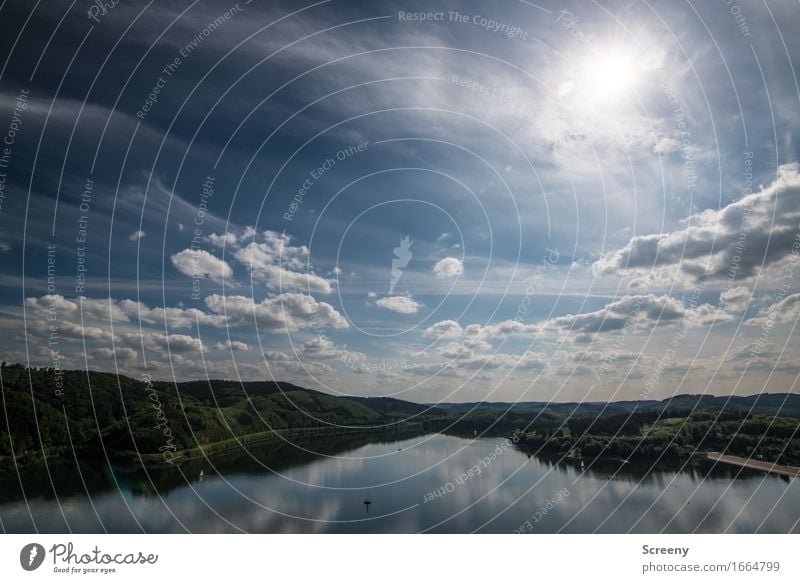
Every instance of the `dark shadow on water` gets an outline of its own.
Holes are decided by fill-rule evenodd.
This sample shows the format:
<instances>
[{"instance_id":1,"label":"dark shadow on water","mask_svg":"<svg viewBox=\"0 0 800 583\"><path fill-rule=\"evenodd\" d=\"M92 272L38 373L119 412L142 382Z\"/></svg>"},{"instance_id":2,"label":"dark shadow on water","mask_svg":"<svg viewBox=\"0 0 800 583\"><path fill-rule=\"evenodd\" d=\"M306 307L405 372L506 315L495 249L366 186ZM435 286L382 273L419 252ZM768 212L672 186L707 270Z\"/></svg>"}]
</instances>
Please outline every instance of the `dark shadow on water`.
<instances>
[{"instance_id":1,"label":"dark shadow on water","mask_svg":"<svg viewBox=\"0 0 800 583\"><path fill-rule=\"evenodd\" d=\"M242 474L254 475L282 471L319 462L327 456L335 456L370 444L391 443L425 435L429 432L416 428L404 429L400 428L387 431L353 431L305 436L290 442L278 438L216 453L206 459L200 458L186 460L175 464L150 465L145 467L121 464L110 464L94 459L49 460L47 468L43 465L24 469L18 474L12 470L0 472L0 504L24 500L51 500L83 495L87 492L94 494L120 489L134 496L153 496L159 493L163 495L190 482L206 479L216 474L231 476Z\"/></svg>"},{"instance_id":2,"label":"dark shadow on water","mask_svg":"<svg viewBox=\"0 0 800 583\"><path fill-rule=\"evenodd\" d=\"M762 480L766 472L714 462L700 455L690 459L633 460L627 461L614 458L579 459L532 453L521 450L530 458L534 458L547 467L565 471L570 469L576 474L599 479L609 479L644 484L663 480L664 477L681 474L696 480L725 481L733 479L744 480ZM787 483L791 478L786 478Z\"/></svg>"}]
</instances>

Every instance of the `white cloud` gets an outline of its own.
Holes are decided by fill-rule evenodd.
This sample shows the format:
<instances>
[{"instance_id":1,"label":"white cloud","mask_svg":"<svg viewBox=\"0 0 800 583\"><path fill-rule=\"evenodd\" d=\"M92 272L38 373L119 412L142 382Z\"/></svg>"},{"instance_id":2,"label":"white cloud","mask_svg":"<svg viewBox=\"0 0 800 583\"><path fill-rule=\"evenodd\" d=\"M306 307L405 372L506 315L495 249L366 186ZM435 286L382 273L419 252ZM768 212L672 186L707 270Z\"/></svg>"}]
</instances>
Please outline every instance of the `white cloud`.
<instances>
[{"instance_id":1,"label":"white cloud","mask_svg":"<svg viewBox=\"0 0 800 583\"><path fill-rule=\"evenodd\" d=\"M546 355L529 351L527 351L520 356L512 355L507 355L503 360L503 364L510 368L522 370L541 369L545 369L548 365L549 360ZM501 356L505 355L497 355Z\"/></svg>"},{"instance_id":2,"label":"white cloud","mask_svg":"<svg viewBox=\"0 0 800 583\"><path fill-rule=\"evenodd\" d=\"M543 370L548 368L549 359L547 355L526 350L522 355L503 353L474 355L469 351L459 350L454 345L452 355L448 356L446 351L441 355L451 359L447 362L421 363L408 364L403 370L416 375L455 375L460 376L465 373L474 374L475 370L490 371L500 369L537 370Z\"/></svg>"},{"instance_id":3,"label":"white cloud","mask_svg":"<svg viewBox=\"0 0 800 583\"><path fill-rule=\"evenodd\" d=\"M237 237L233 232L228 231L221 235L212 233L208 237L209 242L211 242L214 246L222 248L228 246L233 246L237 244Z\"/></svg>"},{"instance_id":4,"label":"white cloud","mask_svg":"<svg viewBox=\"0 0 800 583\"><path fill-rule=\"evenodd\" d=\"M541 324L542 329L558 329L575 333L590 334L604 333L618 331L628 326L633 330L646 330L654 327L673 324L680 322L689 327L710 325L714 321L719 322L730 320L730 314L710 304L702 304L693 309L687 307L679 300L670 296L657 296L653 294L625 296L608 304L604 308L592 312L556 317Z\"/></svg>"},{"instance_id":5,"label":"white cloud","mask_svg":"<svg viewBox=\"0 0 800 583\"><path fill-rule=\"evenodd\" d=\"M476 353L485 352L492 349L492 345L483 340L473 339L465 339L460 342L456 341L447 343L438 347L437 350L443 357L451 359L460 358L471 358L475 357Z\"/></svg>"},{"instance_id":6,"label":"white cloud","mask_svg":"<svg viewBox=\"0 0 800 583\"><path fill-rule=\"evenodd\" d=\"M447 279L451 279L456 277L463 273L463 261L460 259L452 257L447 257L437 262L432 270L437 277Z\"/></svg>"},{"instance_id":7,"label":"white cloud","mask_svg":"<svg viewBox=\"0 0 800 583\"><path fill-rule=\"evenodd\" d=\"M482 326L478 325L471 325L467 327L466 332L468 336L472 336L494 338L500 338L512 336L525 336L539 334L539 325L535 324L525 324L517 320L507 320L499 323L486 325Z\"/></svg>"},{"instance_id":8,"label":"white cloud","mask_svg":"<svg viewBox=\"0 0 800 583\"><path fill-rule=\"evenodd\" d=\"M195 308L161 307L150 307L141 302L128 299L108 299L66 298L60 295L46 295L39 297L28 297L25 302L26 307L37 317L45 319L50 305L61 321L60 327L62 334L71 334L76 338L111 333L92 325L98 323L107 324L111 319L116 324L142 321L142 323L162 327L166 324L170 328L191 328L201 324L216 327L226 326L226 319L222 316L208 313ZM84 322L83 327L72 323L70 319ZM103 336L105 340L111 336Z\"/></svg>"},{"instance_id":9,"label":"white cloud","mask_svg":"<svg viewBox=\"0 0 800 583\"><path fill-rule=\"evenodd\" d=\"M278 264L291 269L303 269L310 250L305 246L291 246L291 236L268 230L262 233L260 237L254 235L254 242L248 245L236 253L237 260L248 265L252 270L259 272L265 267ZM256 243L255 240L260 238L261 242Z\"/></svg>"},{"instance_id":10,"label":"white cloud","mask_svg":"<svg viewBox=\"0 0 800 583\"><path fill-rule=\"evenodd\" d=\"M94 351L94 355L104 359L120 361L134 362L138 360L140 354L135 350L130 348L118 347L116 349L106 348L100 348Z\"/></svg>"},{"instance_id":11,"label":"white cloud","mask_svg":"<svg viewBox=\"0 0 800 583\"><path fill-rule=\"evenodd\" d=\"M708 304L700 304L693 308L685 306L680 300L667 296L659 296L649 294L625 296L609 303L601 309L590 312L560 316L541 322L527 324L516 320L508 320L493 324L472 324L463 329L464 337L468 339L504 338L515 336L534 336L550 332L560 333L567 332L577 334L575 340L588 341L596 334L620 331L627 326L631 330L645 330L660 326L674 324L681 322L688 327L706 326L730 320L732 317L727 308L721 308ZM426 336L434 338L446 331L456 335L455 321L441 321L426 329Z\"/></svg>"},{"instance_id":12,"label":"white cloud","mask_svg":"<svg viewBox=\"0 0 800 583\"><path fill-rule=\"evenodd\" d=\"M418 312L422 305L411 298L404 296L392 296L382 298L376 301L376 305L385 309L402 314L413 314Z\"/></svg>"},{"instance_id":13,"label":"white cloud","mask_svg":"<svg viewBox=\"0 0 800 583\"><path fill-rule=\"evenodd\" d=\"M227 341L215 343L214 347L215 349L225 351L235 351L248 352L251 350L251 346L244 342L239 341L225 340Z\"/></svg>"},{"instance_id":14,"label":"white cloud","mask_svg":"<svg viewBox=\"0 0 800 583\"><path fill-rule=\"evenodd\" d=\"M309 249L305 246L292 246L290 236L272 231L266 231L259 237L255 236L253 241L233 254L239 262L247 266L254 278L264 280L269 288L279 290L306 290L312 293L331 293L333 280L326 279L311 272L307 260Z\"/></svg>"},{"instance_id":15,"label":"white cloud","mask_svg":"<svg viewBox=\"0 0 800 583\"><path fill-rule=\"evenodd\" d=\"M59 326L59 331L62 338L67 338L81 340L96 340L106 342L111 342L114 338L112 333L108 330L103 329L97 326L93 326L86 324L81 325L64 319Z\"/></svg>"},{"instance_id":16,"label":"white cloud","mask_svg":"<svg viewBox=\"0 0 800 583\"><path fill-rule=\"evenodd\" d=\"M796 247L797 223L800 212L800 164L794 163L781 166L776 179L769 187L749 195L719 210L706 210L691 217L686 228L667 233L635 236L621 249L603 255L592 265L595 275L629 275L652 272L658 273L671 269L697 280L723 280L732 276L743 279L755 276L764 268L788 258Z\"/></svg>"},{"instance_id":17,"label":"white cloud","mask_svg":"<svg viewBox=\"0 0 800 583\"><path fill-rule=\"evenodd\" d=\"M155 352L169 350L171 353L182 354L205 351L202 341L198 338L182 334L176 334L166 335L154 332L146 332L142 335L134 333L123 336L130 343L134 343L143 341L146 348Z\"/></svg>"},{"instance_id":18,"label":"white cloud","mask_svg":"<svg viewBox=\"0 0 800 583\"><path fill-rule=\"evenodd\" d=\"M252 379L262 378L265 370L245 355L253 352L251 345L238 340L222 340L216 337L206 343L192 333L170 333L174 328L193 329L199 324L215 327L252 325L254 316L264 332L314 327L317 323L330 329L347 327L347 321L329 305L300 294L287 294L255 303L248 299L235 296L227 299L231 318L224 317L221 296L212 296L207 301L210 310L178 307L154 308L133 300L69 298L57 295L26 298L25 305L31 361L41 366L53 361L47 343L51 314L56 314L63 367L77 368L85 366L84 351L95 370L118 371L134 376L140 373L141 359L146 356L149 372L167 377L175 372L180 378L196 378L204 373L224 374L243 374ZM235 370L230 365L230 357L224 362L216 361L220 350L234 350L243 355ZM0 318L0 325L10 332L17 319ZM331 369L326 364L311 362L313 370L322 374ZM214 348L204 360L192 360L192 356L207 353L209 348ZM20 359L13 350L5 350L9 358ZM351 359L358 354L348 352ZM165 334L165 325L171 331Z\"/></svg>"},{"instance_id":19,"label":"white cloud","mask_svg":"<svg viewBox=\"0 0 800 583\"><path fill-rule=\"evenodd\" d=\"M749 304L753 299L751 290L744 286L727 289L720 294L720 304L724 306L727 310L735 310L742 311L746 309Z\"/></svg>"},{"instance_id":20,"label":"white cloud","mask_svg":"<svg viewBox=\"0 0 800 583\"><path fill-rule=\"evenodd\" d=\"M308 356L323 357L328 357L332 356L336 346L331 340L323 336L315 336L315 337L305 342L301 348L301 353Z\"/></svg>"},{"instance_id":21,"label":"white cloud","mask_svg":"<svg viewBox=\"0 0 800 583\"><path fill-rule=\"evenodd\" d=\"M800 293L789 295L782 299L760 310L757 316L746 321L746 324L754 326L770 327L777 323L795 322L800 316Z\"/></svg>"},{"instance_id":22,"label":"white cloud","mask_svg":"<svg viewBox=\"0 0 800 583\"><path fill-rule=\"evenodd\" d=\"M185 308L169 307L165 308L157 307L151 308L140 302L128 299L118 301L119 308L132 320L138 319L148 324L159 325L167 324L171 328L190 328L199 325L208 325L216 327L221 327L226 325L225 317L207 313L195 308Z\"/></svg>"},{"instance_id":23,"label":"white cloud","mask_svg":"<svg viewBox=\"0 0 800 583\"><path fill-rule=\"evenodd\" d=\"M262 274L266 279L268 287L278 290L286 290L290 289L299 290L306 290L312 293L319 293L328 294L332 292L332 281L316 275L312 273L301 273L289 270L279 266L267 266L262 270Z\"/></svg>"},{"instance_id":24,"label":"white cloud","mask_svg":"<svg viewBox=\"0 0 800 583\"><path fill-rule=\"evenodd\" d=\"M142 239L146 234L143 230L138 230L134 232L127 238L132 241L136 241Z\"/></svg>"},{"instance_id":25,"label":"white cloud","mask_svg":"<svg viewBox=\"0 0 800 583\"><path fill-rule=\"evenodd\" d=\"M463 329L456 321L450 320L445 320L436 323L429 327L425 331L425 336L434 339L449 337L457 337L463 335Z\"/></svg>"},{"instance_id":26,"label":"white cloud","mask_svg":"<svg viewBox=\"0 0 800 583\"><path fill-rule=\"evenodd\" d=\"M83 297L69 298L57 295L46 295L39 297L28 297L25 301L26 308L33 310L39 317L46 318L48 314L48 310L52 309L60 318L74 317L85 320L89 318L104 321L111 319L115 321L127 322L129 319L127 315L113 298L105 299L92 299Z\"/></svg>"},{"instance_id":27,"label":"white cloud","mask_svg":"<svg viewBox=\"0 0 800 583\"><path fill-rule=\"evenodd\" d=\"M323 336L316 336L304 343L298 353L303 359L336 359L347 362L352 366L356 366L366 361L366 355L360 352L349 351L346 346L339 346L328 338Z\"/></svg>"},{"instance_id":28,"label":"white cloud","mask_svg":"<svg viewBox=\"0 0 800 583\"><path fill-rule=\"evenodd\" d=\"M281 351L265 351L264 356L267 362L294 362L295 360L292 355Z\"/></svg>"},{"instance_id":29,"label":"white cloud","mask_svg":"<svg viewBox=\"0 0 800 583\"><path fill-rule=\"evenodd\" d=\"M202 278L207 277L215 281L219 281L230 278L233 274L233 270L227 262L218 258L204 250L186 249L171 256L171 261L175 268L185 275L194 278Z\"/></svg>"},{"instance_id":30,"label":"white cloud","mask_svg":"<svg viewBox=\"0 0 800 583\"><path fill-rule=\"evenodd\" d=\"M437 352L445 358L454 359L462 357L471 357L473 353L471 350L462 343L457 341L455 342L449 342L438 347Z\"/></svg>"},{"instance_id":31,"label":"white cloud","mask_svg":"<svg viewBox=\"0 0 800 583\"><path fill-rule=\"evenodd\" d=\"M348 324L345 318L329 304L318 301L310 296L298 293L286 293L257 302L245 296L225 296L214 294L204 299L206 304L215 314L226 314L230 323L234 325L252 324L255 320L260 330L272 332L301 330L315 326L338 328L347 328Z\"/></svg>"}]
</instances>

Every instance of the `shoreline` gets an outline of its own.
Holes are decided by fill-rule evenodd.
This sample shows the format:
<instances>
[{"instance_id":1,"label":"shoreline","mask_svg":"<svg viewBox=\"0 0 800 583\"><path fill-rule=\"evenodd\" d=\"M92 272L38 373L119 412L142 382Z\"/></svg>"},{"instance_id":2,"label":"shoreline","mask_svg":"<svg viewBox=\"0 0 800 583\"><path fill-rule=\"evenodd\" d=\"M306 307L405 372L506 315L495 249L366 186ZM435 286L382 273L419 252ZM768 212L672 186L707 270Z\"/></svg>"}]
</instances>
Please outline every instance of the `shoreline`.
<instances>
[{"instance_id":1,"label":"shoreline","mask_svg":"<svg viewBox=\"0 0 800 583\"><path fill-rule=\"evenodd\" d=\"M792 466L781 465L779 464L724 454L717 452L708 452L706 455L709 460L766 472L789 477L800 477L800 468Z\"/></svg>"}]
</instances>

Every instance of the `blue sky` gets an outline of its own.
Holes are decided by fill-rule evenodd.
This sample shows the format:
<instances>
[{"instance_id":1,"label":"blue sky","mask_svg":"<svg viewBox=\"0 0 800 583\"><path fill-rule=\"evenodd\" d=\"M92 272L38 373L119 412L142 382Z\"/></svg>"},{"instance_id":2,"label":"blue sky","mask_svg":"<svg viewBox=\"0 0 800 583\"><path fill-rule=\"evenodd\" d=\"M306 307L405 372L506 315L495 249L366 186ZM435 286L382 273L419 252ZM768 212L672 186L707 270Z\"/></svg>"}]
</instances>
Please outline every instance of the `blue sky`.
<instances>
[{"instance_id":1,"label":"blue sky","mask_svg":"<svg viewBox=\"0 0 800 583\"><path fill-rule=\"evenodd\" d=\"M798 57L800 9L797 3L477 2L127 2L102 11L86 5L2 4L2 119L8 164L2 170L0 323L5 361L171 378L276 378L336 393L395 396L419 401L637 399L684 393L744 394L795 390L799 363L794 330L800 308L795 266L800 209Z\"/></svg>"}]
</instances>

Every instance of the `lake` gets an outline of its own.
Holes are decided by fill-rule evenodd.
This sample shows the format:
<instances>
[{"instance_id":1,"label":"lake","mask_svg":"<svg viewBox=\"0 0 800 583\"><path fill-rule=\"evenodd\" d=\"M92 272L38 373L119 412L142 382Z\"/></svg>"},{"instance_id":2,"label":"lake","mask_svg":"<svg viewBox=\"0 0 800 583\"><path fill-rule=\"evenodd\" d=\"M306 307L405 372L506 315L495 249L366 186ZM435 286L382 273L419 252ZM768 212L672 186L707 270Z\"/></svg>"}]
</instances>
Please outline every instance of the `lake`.
<instances>
[{"instance_id":1,"label":"lake","mask_svg":"<svg viewBox=\"0 0 800 583\"><path fill-rule=\"evenodd\" d=\"M0 472L0 525L5 532L127 532L390 533L494 533L689 532L774 533L799 532L800 486L797 480L700 460L689 463L671 461L649 464L604 460L595 463L530 456L501 438L468 439L440 434L414 435L386 432L379 434L347 434L322 436L294 445L281 442L251 446L248 451L229 452L175 466L140 469L112 466L99 462L81 462L79 473L74 459L21 473Z\"/></svg>"}]
</instances>

